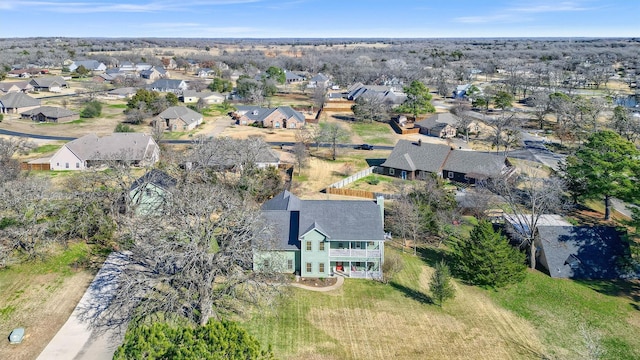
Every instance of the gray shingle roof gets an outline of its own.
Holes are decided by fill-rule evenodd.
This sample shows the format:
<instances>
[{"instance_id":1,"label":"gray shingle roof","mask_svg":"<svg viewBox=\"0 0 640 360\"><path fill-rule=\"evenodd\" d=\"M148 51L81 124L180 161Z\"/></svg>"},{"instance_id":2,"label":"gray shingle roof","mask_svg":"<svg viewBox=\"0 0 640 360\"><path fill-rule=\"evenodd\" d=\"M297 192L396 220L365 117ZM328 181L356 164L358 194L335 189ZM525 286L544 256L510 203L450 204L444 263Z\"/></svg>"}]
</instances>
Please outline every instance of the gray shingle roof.
<instances>
[{"instance_id":1,"label":"gray shingle roof","mask_svg":"<svg viewBox=\"0 0 640 360\"><path fill-rule=\"evenodd\" d=\"M481 175L489 177L493 177L501 175L505 165L505 156L490 153L459 150L453 150L447 159L443 166L443 170L447 170L467 174L472 174Z\"/></svg>"},{"instance_id":2,"label":"gray shingle roof","mask_svg":"<svg viewBox=\"0 0 640 360\"><path fill-rule=\"evenodd\" d=\"M195 123L202 120L202 115L186 107L180 106L174 106L168 108L157 116L163 119L181 119L188 125Z\"/></svg>"},{"instance_id":3,"label":"gray shingle roof","mask_svg":"<svg viewBox=\"0 0 640 360\"><path fill-rule=\"evenodd\" d=\"M440 144L422 143L420 146L419 143L406 140L399 140L392 152L382 166L409 171L421 170L435 173L439 173L442 166L451 150L448 145Z\"/></svg>"},{"instance_id":4,"label":"gray shingle roof","mask_svg":"<svg viewBox=\"0 0 640 360\"><path fill-rule=\"evenodd\" d=\"M42 88L48 88L52 86L58 85L59 86L67 86L66 80L60 76L51 76L47 77L33 78L29 83L35 87Z\"/></svg>"},{"instance_id":5,"label":"gray shingle roof","mask_svg":"<svg viewBox=\"0 0 640 360\"><path fill-rule=\"evenodd\" d=\"M443 127L445 126L441 124L447 124L455 127L459 121L458 117L450 113L439 113L417 122L413 125L428 129L433 129L439 126Z\"/></svg>"},{"instance_id":6,"label":"gray shingle roof","mask_svg":"<svg viewBox=\"0 0 640 360\"><path fill-rule=\"evenodd\" d=\"M156 143L149 135L140 133L113 133L113 134L100 138L93 134L89 134L68 143L65 146L82 160L110 160L141 161L150 158L157 147Z\"/></svg>"},{"instance_id":7,"label":"gray shingle roof","mask_svg":"<svg viewBox=\"0 0 640 360\"><path fill-rule=\"evenodd\" d=\"M278 194L271 199L266 202L262 205L262 210L300 210L301 200L297 197L285 189L284 191Z\"/></svg>"},{"instance_id":8,"label":"gray shingle roof","mask_svg":"<svg viewBox=\"0 0 640 360\"><path fill-rule=\"evenodd\" d=\"M183 80L173 79L159 79L149 85L149 88L156 89L174 90L178 90L182 88L180 87L185 84Z\"/></svg>"},{"instance_id":9,"label":"gray shingle roof","mask_svg":"<svg viewBox=\"0 0 640 360\"><path fill-rule=\"evenodd\" d=\"M0 104L5 108L19 108L37 106L41 103L39 99L35 99L30 96L20 92L15 93L9 93L0 97Z\"/></svg>"},{"instance_id":10,"label":"gray shingle roof","mask_svg":"<svg viewBox=\"0 0 640 360\"><path fill-rule=\"evenodd\" d=\"M374 201L322 200L301 200L288 191L284 191L262 205L262 213L275 229L279 240L279 249L300 249L299 237L314 229L323 233L333 240L384 240L383 223L379 207Z\"/></svg>"},{"instance_id":11,"label":"gray shingle roof","mask_svg":"<svg viewBox=\"0 0 640 360\"><path fill-rule=\"evenodd\" d=\"M26 115L31 116L36 115L40 113L49 118L59 118L77 115L78 113L64 108L49 106L43 106L34 109L23 112L22 115Z\"/></svg>"},{"instance_id":12,"label":"gray shingle roof","mask_svg":"<svg viewBox=\"0 0 640 360\"><path fill-rule=\"evenodd\" d=\"M168 189L176 186L176 179L164 172L156 169L152 169L139 178L131 184L130 190L132 190L143 185L152 184L159 187L164 189Z\"/></svg>"},{"instance_id":13,"label":"gray shingle roof","mask_svg":"<svg viewBox=\"0 0 640 360\"><path fill-rule=\"evenodd\" d=\"M558 278L589 279L616 279L622 274L617 264L629 253L628 245L621 240L620 235L615 228L600 226L595 227L583 226L540 226L538 230L539 238L549 270L551 277Z\"/></svg>"}]
</instances>

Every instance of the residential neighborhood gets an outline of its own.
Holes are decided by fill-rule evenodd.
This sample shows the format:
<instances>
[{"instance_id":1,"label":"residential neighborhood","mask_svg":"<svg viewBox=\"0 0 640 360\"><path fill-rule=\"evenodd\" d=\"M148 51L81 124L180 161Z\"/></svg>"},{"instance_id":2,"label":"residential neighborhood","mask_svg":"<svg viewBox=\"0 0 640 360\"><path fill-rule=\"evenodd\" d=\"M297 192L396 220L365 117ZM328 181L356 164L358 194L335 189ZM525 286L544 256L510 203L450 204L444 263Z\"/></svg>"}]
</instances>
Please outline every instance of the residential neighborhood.
<instances>
[{"instance_id":1,"label":"residential neighborhood","mask_svg":"<svg viewBox=\"0 0 640 360\"><path fill-rule=\"evenodd\" d=\"M0 326L8 337L0 346L0 358L39 359L139 358L146 341L163 358L184 358L318 359L640 359L639 219L640 115L638 104L637 43L632 38L338 39L94 38L0 38L2 79L0 83L0 291ZM213 350L214 334L225 347ZM237 358L229 344L246 353Z\"/></svg>"}]
</instances>

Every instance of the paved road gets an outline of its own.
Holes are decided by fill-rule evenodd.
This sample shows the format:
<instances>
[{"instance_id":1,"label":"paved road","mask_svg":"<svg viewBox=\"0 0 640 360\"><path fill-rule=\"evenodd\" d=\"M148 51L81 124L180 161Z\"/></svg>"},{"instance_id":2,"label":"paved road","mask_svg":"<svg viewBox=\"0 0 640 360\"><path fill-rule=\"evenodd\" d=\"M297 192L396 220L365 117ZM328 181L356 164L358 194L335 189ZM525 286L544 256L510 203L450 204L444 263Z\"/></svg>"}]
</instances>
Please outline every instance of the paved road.
<instances>
[{"instance_id":1,"label":"paved road","mask_svg":"<svg viewBox=\"0 0 640 360\"><path fill-rule=\"evenodd\" d=\"M102 333L98 333L89 327L88 323L82 320L81 315L87 308L93 308L99 303L98 299L102 299L109 292L118 273L118 268L126 261L121 253L112 253L107 259L80 301L67 321L45 348L36 360L56 360L60 359L89 360L107 360L112 358L115 351L122 341L122 337L114 330Z\"/></svg>"},{"instance_id":2,"label":"paved road","mask_svg":"<svg viewBox=\"0 0 640 360\"><path fill-rule=\"evenodd\" d=\"M0 129L0 135L4 135L27 138L47 140L58 141L71 141L77 139L73 137L68 137L44 135L32 134ZM193 142L193 140L161 140L162 143L173 144L189 144ZM295 142L268 142L269 145L276 146L291 146L295 145ZM211 136L217 136L223 129L223 124L216 125ZM394 146L382 145L374 145L374 149L385 150L392 150ZM336 144L340 148L353 148L360 144L350 144L347 143L343 144ZM331 144L325 143L321 143L319 146L324 148L331 147Z\"/></svg>"}]
</instances>

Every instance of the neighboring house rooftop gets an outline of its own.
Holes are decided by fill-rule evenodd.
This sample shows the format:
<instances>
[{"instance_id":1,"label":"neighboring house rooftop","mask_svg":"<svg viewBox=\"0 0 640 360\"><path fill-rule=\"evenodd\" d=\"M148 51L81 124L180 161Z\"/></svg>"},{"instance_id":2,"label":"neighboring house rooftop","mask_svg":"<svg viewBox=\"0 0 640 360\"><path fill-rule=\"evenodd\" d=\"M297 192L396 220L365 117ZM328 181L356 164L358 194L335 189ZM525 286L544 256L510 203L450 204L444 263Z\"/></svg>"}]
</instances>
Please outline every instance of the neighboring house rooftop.
<instances>
[{"instance_id":1,"label":"neighboring house rooftop","mask_svg":"<svg viewBox=\"0 0 640 360\"><path fill-rule=\"evenodd\" d=\"M163 110L158 116L163 119L180 119L184 121L188 125L201 121L203 117L202 114L183 106L175 106L167 108L164 112Z\"/></svg>"},{"instance_id":2,"label":"neighboring house rooftop","mask_svg":"<svg viewBox=\"0 0 640 360\"><path fill-rule=\"evenodd\" d=\"M551 277L558 278L587 279L615 279L621 276L620 264L621 260L628 256L629 247L621 238L617 230L613 227L595 226L538 226L538 233L543 253L544 259L540 259L546 262Z\"/></svg>"},{"instance_id":3,"label":"neighboring house rooftop","mask_svg":"<svg viewBox=\"0 0 640 360\"><path fill-rule=\"evenodd\" d=\"M0 97L0 104L5 108L20 108L36 106L40 105L41 101L32 97L21 92L17 92L15 93L9 93Z\"/></svg>"},{"instance_id":4,"label":"neighboring house rooftop","mask_svg":"<svg viewBox=\"0 0 640 360\"><path fill-rule=\"evenodd\" d=\"M96 60L78 60L73 62L73 64L68 68L72 71L76 69L81 66L85 67L86 69L91 71L102 70L106 69L106 66L102 63Z\"/></svg>"},{"instance_id":5,"label":"neighboring house rooftop","mask_svg":"<svg viewBox=\"0 0 640 360\"><path fill-rule=\"evenodd\" d=\"M47 76L49 77L33 78L29 83L35 87L42 88L48 88L56 85L61 86L67 86L66 79L65 81L63 77L57 76Z\"/></svg>"},{"instance_id":6,"label":"neighboring house rooftop","mask_svg":"<svg viewBox=\"0 0 640 360\"><path fill-rule=\"evenodd\" d=\"M160 170L152 169L139 178L131 185L130 190L133 190L141 186L148 184L152 184L158 187L162 188L166 190L176 186L177 180L166 173Z\"/></svg>"},{"instance_id":7,"label":"neighboring house rooftop","mask_svg":"<svg viewBox=\"0 0 640 360\"><path fill-rule=\"evenodd\" d=\"M13 90L11 89L16 89L19 91L27 91L33 89L33 88L32 84L31 86L28 81L17 81L13 82L0 82L0 91L3 92L7 93L11 91Z\"/></svg>"},{"instance_id":8,"label":"neighboring house rooftop","mask_svg":"<svg viewBox=\"0 0 640 360\"><path fill-rule=\"evenodd\" d=\"M505 156L482 152L459 150L453 150L447 158L443 166L443 170L448 170L467 174L476 179L495 177L501 175L505 167Z\"/></svg>"},{"instance_id":9,"label":"neighboring house rooftop","mask_svg":"<svg viewBox=\"0 0 640 360\"><path fill-rule=\"evenodd\" d=\"M431 129L436 128L439 124L450 125L456 127L460 119L456 116L452 114L447 112L448 113L441 113L435 114L427 118L417 122L415 122L415 126L419 126L424 128Z\"/></svg>"},{"instance_id":10,"label":"neighboring house rooftop","mask_svg":"<svg viewBox=\"0 0 640 360\"><path fill-rule=\"evenodd\" d=\"M150 135L139 133L114 133L100 138L93 134L89 134L68 143L65 146L81 160L110 160L133 161L138 161L150 158L157 147L156 143Z\"/></svg>"},{"instance_id":11,"label":"neighboring house rooftop","mask_svg":"<svg viewBox=\"0 0 640 360\"><path fill-rule=\"evenodd\" d=\"M442 144L436 144L420 142L415 142L407 140L399 140L392 152L382 166L409 171L422 170L436 173L440 172L441 168L445 161L451 150L450 146Z\"/></svg>"},{"instance_id":12,"label":"neighboring house rooftop","mask_svg":"<svg viewBox=\"0 0 640 360\"><path fill-rule=\"evenodd\" d=\"M76 115L79 113L64 108L49 106L43 106L23 112L21 115L33 116L38 114L42 114L48 118L61 118Z\"/></svg>"}]
</instances>

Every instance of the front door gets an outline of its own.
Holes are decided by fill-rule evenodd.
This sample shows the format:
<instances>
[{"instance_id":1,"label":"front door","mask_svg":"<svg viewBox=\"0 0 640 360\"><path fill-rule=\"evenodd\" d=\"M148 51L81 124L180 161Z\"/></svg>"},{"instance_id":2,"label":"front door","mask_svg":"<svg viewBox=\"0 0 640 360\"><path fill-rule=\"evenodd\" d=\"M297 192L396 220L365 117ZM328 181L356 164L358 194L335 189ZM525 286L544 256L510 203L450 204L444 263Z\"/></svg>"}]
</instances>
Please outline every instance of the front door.
<instances>
[{"instance_id":1,"label":"front door","mask_svg":"<svg viewBox=\"0 0 640 360\"><path fill-rule=\"evenodd\" d=\"M402 171L401 174L401 178L404 180L408 179L407 178L407 173L406 171Z\"/></svg>"}]
</instances>

